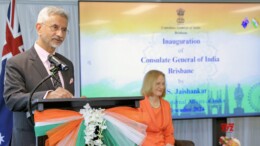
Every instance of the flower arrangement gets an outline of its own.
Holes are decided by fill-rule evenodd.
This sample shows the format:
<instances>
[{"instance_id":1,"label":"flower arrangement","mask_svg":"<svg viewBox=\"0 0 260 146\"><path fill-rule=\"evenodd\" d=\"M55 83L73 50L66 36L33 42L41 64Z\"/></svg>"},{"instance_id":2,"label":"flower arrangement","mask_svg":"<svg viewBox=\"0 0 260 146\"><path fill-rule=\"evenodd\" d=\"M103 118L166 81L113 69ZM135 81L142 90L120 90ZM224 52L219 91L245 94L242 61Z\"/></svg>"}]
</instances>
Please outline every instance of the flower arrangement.
<instances>
[{"instance_id":1,"label":"flower arrangement","mask_svg":"<svg viewBox=\"0 0 260 146\"><path fill-rule=\"evenodd\" d=\"M90 146L131 146L142 145L144 138L145 140L147 125L134 120L139 120L135 117L140 114L136 109L128 107L116 107L108 109L97 109L91 108L89 104L86 104L79 112L71 110L53 109L47 109L43 111L35 111L34 115L35 125L35 132L37 137L47 135L46 143L50 145L66 145L81 146L85 145Z\"/></svg>"},{"instance_id":2,"label":"flower arrangement","mask_svg":"<svg viewBox=\"0 0 260 146\"><path fill-rule=\"evenodd\" d=\"M223 146L225 146L228 142L230 139L230 138L222 136L219 138L219 144Z\"/></svg>"},{"instance_id":3,"label":"flower arrangement","mask_svg":"<svg viewBox=\"0 0 260 146\"><path fill-rule=\"evenodd\" d=\"M106 122L103 117L104 115L104 109L98 108L100 109L95 109L91 108L89 104L84 105L84 109L81 109L80 112L83 116L85 121L84 123L87 128L84 130L85 136L85 144L87 144L89 146L94 146L98 145L99 146L104 145L102 141L102 131L107 128L105 122Z\"/></svg>"}]
</instances>

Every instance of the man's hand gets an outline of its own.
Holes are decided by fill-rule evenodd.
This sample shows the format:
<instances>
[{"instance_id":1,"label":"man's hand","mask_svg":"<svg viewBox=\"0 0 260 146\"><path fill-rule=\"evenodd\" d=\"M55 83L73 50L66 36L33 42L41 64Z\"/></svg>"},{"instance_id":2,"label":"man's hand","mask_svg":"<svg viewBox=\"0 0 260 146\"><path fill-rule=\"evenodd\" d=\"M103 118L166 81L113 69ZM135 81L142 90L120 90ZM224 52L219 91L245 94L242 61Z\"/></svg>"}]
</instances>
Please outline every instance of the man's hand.
<instances>
[{"instance_id":1,"label":"man's hand","mask_svg":"<svg viewBox=\"0 0 260 146\"><path fill-rule=\"evenodd\" d=\"M58 87L55 91L51 91L47 94L46 99L63 98L73 98L73 95L67 90L61 87Z\"/></svg>"}]
</instances>

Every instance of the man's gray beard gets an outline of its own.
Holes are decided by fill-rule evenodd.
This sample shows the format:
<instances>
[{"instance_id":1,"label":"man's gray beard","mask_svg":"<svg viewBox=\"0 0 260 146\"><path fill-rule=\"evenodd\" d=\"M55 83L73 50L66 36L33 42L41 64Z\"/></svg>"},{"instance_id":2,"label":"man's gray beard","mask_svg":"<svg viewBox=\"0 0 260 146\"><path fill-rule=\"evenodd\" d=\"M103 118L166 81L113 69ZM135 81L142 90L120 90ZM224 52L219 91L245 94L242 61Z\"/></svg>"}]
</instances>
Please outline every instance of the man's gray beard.
<instances>
[{"instance_id":1,"label":"man's gray beard","mask_svg":"<svg viewBox=\"0 0 260 146\"><path fill-rule=\"evenodd\" d=\"M51 47L55 49L55 50L62 44L51 44Z\"/></svg>"}]
</instances>

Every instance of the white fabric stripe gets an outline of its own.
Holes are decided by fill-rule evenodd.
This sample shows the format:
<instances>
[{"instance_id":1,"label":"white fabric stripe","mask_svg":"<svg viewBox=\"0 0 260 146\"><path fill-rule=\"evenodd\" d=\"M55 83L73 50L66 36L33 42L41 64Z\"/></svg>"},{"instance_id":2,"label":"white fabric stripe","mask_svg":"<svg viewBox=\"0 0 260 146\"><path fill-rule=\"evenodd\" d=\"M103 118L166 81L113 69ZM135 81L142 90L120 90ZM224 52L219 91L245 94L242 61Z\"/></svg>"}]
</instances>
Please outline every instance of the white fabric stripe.
<instances>
[{"instance_id":1,"label":"white fabric stripe","mask_svg":"<svg viewBox=\"0 0 260 146\"><path fill-rule=\"evenodd\" d=\"M112 123L118 127L121 131L121 133L127 137L135 143L139 145L140 145L145 137L146 136L136 130L130 127L124 123L123 123L116 119L106 114L104 116L104 119Z\"/></svg>"},{"instance_id":2,"label":"white fabric stripe","mask_svg":"<svg viewBox=\"0 0 260 146\"><path fill-rule=\"evenodd\" d=\"M84 117L78 116L72 116L70 117L62 118L58 118L49 120L42 122L37 122L36 121L35 126L44 126L52 124L58 124L68 122L75 120L77 120L82 118Z\"/></svg>"}]
</instances>

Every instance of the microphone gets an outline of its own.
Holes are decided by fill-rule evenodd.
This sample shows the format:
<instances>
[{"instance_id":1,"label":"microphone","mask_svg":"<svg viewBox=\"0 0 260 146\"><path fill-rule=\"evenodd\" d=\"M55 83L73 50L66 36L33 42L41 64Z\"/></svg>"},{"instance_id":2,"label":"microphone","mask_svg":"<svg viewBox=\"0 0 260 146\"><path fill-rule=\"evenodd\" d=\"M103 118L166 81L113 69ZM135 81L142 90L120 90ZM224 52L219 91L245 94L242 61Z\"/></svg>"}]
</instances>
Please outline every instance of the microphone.
<instances>
[{"instance_id":1,"label":"microphone","mask_svg":"<svg viewBox=\"0 0 260 146\"><path fill-rule=\"evenodd\" d=\"M55 65L54 66L50 71L53 73L47 76L39 82L35 88L34 88L30 94L29 101L27 104L28 110L27 117L31 119L32 125L35 125L34 120L34 118L32 108L32 98L35 91L46 81L52 77L56 74L57 74L59 70L61 71L65 71L69 69L69 68L66 64L61 61L56 57L52 55L50 55L48 56L48 60L51 64Z\"/></svg>"},{"instance_id":2,"label":"microphone","mask_svg":"<svg viewBox=\"0 0 260 146\"><path fill-rule=\"evenodd\" d=\"M53 66L58 68L58 70L63 71L65 71L69 69L67 65L61 61L56 57L52 55L50 55L48 56L48 60L51 64L55 65Z\"/></svg>"}]
</instances>

